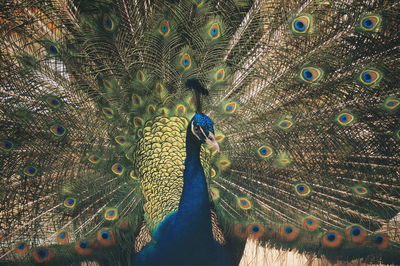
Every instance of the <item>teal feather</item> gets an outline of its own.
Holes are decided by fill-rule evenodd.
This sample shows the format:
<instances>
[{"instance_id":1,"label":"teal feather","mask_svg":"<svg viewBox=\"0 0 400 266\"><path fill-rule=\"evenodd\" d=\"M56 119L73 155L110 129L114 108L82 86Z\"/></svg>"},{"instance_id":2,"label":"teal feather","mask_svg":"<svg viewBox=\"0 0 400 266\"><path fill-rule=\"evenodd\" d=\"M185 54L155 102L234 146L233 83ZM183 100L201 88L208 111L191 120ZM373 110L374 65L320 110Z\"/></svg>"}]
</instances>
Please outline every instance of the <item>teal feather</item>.
<instances>
[{"instance_id":1,"label":"teal feather","mask_svg":"<svg viewBox=\"0 0 400 266\"><path fill-rule=\"evenodd\" d=\"M400 211L399 174L400 170L399 75L400 35L398 31L400 5L394 1L368 0L358 3L350 1L274 1L160 0L126 1L94 0L36 1L20 0L0 4L0 265L71 265L92 261L102 265L143 265L162 262L173 265L237 265L241 259L246 238L283 253L292 250L334 261L358 260L367 263L399 264L400 234L393 228ZM192 141L204 142L206 138L218 143L221 151ZM214 122L196 121L202 111ZM201 128L191 128L192 117ZM189 176L202 176L197 184ZM204 258L206 251L215 254Z\"/></svg>"}]
</instances>

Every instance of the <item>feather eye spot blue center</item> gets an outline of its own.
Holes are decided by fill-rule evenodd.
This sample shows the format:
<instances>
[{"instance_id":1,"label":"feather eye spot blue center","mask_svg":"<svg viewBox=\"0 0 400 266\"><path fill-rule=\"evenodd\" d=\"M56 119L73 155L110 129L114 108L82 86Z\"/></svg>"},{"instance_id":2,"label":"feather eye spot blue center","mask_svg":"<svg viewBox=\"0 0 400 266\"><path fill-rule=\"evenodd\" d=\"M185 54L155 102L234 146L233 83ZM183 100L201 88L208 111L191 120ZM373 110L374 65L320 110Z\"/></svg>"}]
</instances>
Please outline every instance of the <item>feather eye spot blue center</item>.
<instances>
[{"instance_id":1,"label":"feather eye spot blue center","mask_svg":"<svg viewBox=\"0 0 400 266\"><path fill-rule=\"evenodd\" d=\"M29 174L34 174L36 171L37 170L33 167L28 167L28 169L27 169Z\"/></svg>"},{"instance_id":2,"label":"feather eye spot blue center","mask_svg":"<svg viewBox=\"0 0 400 266\"><path fill-rule=\"evenodd\" d=\"M65 130L64 127L60 126L57 126L56 129L57 133L61 135L63 134Z\"/></svg>"},{"instance_id":3,"label":"feather eye spot blue center","mask_svg":"<svg viewBox=\"0 0 400 266\"><path fill-rule=\"evenodd\" d=\"M327 234L326 239L331 242L335 241L336 239L336 234L332 233L328 233L330 234Z\"/></svg>"},{"instance_id":4,"label":"feather eye spot blue center","mask_svg":"<svg viewBox=\"0 0 400 266\"><path fill-rule=\"evenodd\" d=\"M299 185L297 188L299 192L304 192L305 190L305 186L303 185Z\"/></svg>"},{"instance_id":5,"label":"feather eye spot blue center","mask_svg":"<svg viewBox=\"0 0 400 266\"><path fill-rule=\"evenodd\" d=\"M362 77L363 81L368 82L372 82L373 79L370 73L371 72L366 72L362 74Z\"/></svg>"},{"instance_id":6,"label":"feather eye spot blue center","mask_svg":"<svg viewBox=\"0 0 400 266\"><path fill-rule=\"evenodd\" d=\"M166 33L168 31L168 27L164 25L164 26L161 27L161 31L164 33Z\"/></svg>"},{"instance_id":7,"label":"feather eye spot blue center","mask_svg":"<svg viewBox=\"0 0 400 266\"><path fill-rule=\"evenodd\" d=\"M311 81L313 79L313 75L311 71L307 69L303 71L303 75L304 79L309 80L307 81Z\"/></svg>"},{"instance_id":8,"label":"feather eye spot blue center","mask_svg":"<svg viewBox=\"0 0 400 266\"><path fill-rule=\"evenodd\" d=\"M261 148L260 151L261 154L266 155L267 153L267 149L265 148Z\"/></svg>"},{"instance_id":9,"label":"feather eye spot blue center","mask_svg":"<svg viewBox=\"0 0 400 266\"><path fill-rule=\"evenodd\" d=\"M106 240L110 239L110 233L108 232L102 232L101 235L102 239Z\"/></svg>"},{"instance_id":10,"label":"feather eye spot blue center","mask_svg":"<svg viewBox=\"0 0 400 266\"><path fill-rule=\"evenodd\" d=\"M68 202L68 204L73 205L74 204L74 200L73 199L69 199Z\"/></svg>"},{"instance_id":11,"label":"feather eye spot blue center","mask_svg":"<svg viewBox=\"0 0 400 266\"><path fill-rule=\"evenodd\" d=\"M114 216L114 211L109 211L108 214L110 216Z\"/></svg>"},{"instance_id":12,"label":"feather eye spot blue center","mask_svg":"<svg viewBox=\"0 0 400 266\"><path fill-rule=\"evenodd\" d=\"M348 120L347 116L345 115L341 115L343 116L339 116L341 117L339 118L341 122L347 122Z\"/></svg>"},{"instance_id":13,"label":"feather eye spot blue center","mask_svg":"<svg viewBox=\"0 0 400 266\"><path fill-rule=\"evenodd\" d=\"M113 27L112 26L112 22L110 18L108 18L104 21L104 25L109 28Z\"/></svg>"},{"instance_id":14,"label":"feather eye spot blue center","mask_svg":"<svg viewBox=\"0 0 400 266\"><path fill-rule=\"evenodd\" d=\"M37 252L38 256L43 259L47 257L48 255L48 251L46 249L40 248Z\"/></svg>"},{"instance_id":15,"label":"feather eye spot blue center","mask_svg":"<svg viewBox=\"0 0 400 266\"><path fill-rule=\"evenodd\" d=\"M186 66L190 65L189 64L189 60L188 59L184 59L183 61L183 65Z\"/></svg>"},{"instance_id":16,"label":"feather eye spot blue center","mask_svg":"<svg viewBox=\"0 0 400 266\"><path fill-rule=\"evenodd\" d=\"M79 245L80 248L83 249L87 249L88 247L88 242L86 241L81 241Z\"/></svg>"},{"instance_id":17,"label":"feather eye spot blue center","mask_svg":"<svg viewBox=\"0 0 400 266\"><path fill-rule=\"evenodd\" d=\"M289 226L286 226L288 227L284 227L286 228L284 229L286 234L291 234L293 231L293 227Z\"/></svg>"},{"instance_id":18,"label":"feather eye spot blue center","mask_svg":"<svg viewBox=\"0 0 400 266\"><path fill-rule=\"evenodd\" d=\"M378 235L376 236L374 236L374 243L379 245L380 244L382 243L384 238L382 237L384 236Z\"/></svg>"},{"instance_id":19,"label":"feather eye spot blue center","mask_svg":"<svg viewBox=\"0 0 400 266\"><path fill-rule=\"evenodd\" d=\"M218 34L218 30L215 28L214 27L211 31L211 35L214 37L216 37Z\"/></svg>"},{"instance_id":20,"label":"feather eye spot blue center","mask_svg":"<svg viewBox=\"0 0 400 266\"><path fill-rule=\"evenodd\" d=\"M3 141L3 145L2 145L4 149L8 150L12 149L13 145L11 142L7 141Z\"/></svg>"},{"instance_id":21,"label":"feather eye spot blue center","mask_svg":"<svg viewBox=\"0 0 400 266\"><path fill-rule=\"evenodd\" d=\"M247 202L244 200L242 200L241 203L243 205L247 205Z\"/></svg>"},{"instance_id":22,"label":"feather eye spot blue center","mask_svg":"<svg viewBox=\"0 0 400 266\"><path fill-rule=\"evenodd\" d=\"M65 233L60 233L59 236L59 238L64 239L65 239L65 235L66 237Z\"/></svg>"},{"instance_id":23,"label":"feather eye spot blue center","mask_svg":"<svg viewBox=\"0 0 400 266\"><path fill-rule=\"evenodd\" d=\"M374 24L371 19L367 18L363 20L362 25L366 28L371 29L369 28L373 28Z\"/></svg>"},{"instance_id":24,"label":"feather eye spot blue center","mask_svg":"<svg viewBox=\"0 0 400 266\"><path fill-rule=\"evenodd\" d=\"M25 244L21 243L20 244L19 243L17 247L19 250L23 250L25 248Z\"/></svg>"},{"instance_id":25,"label":"feather eye spot blue center","mask_svg":"<svg viewBox=\"0 0 400 266\"><path fill-rule=\"evenodd\" d=\"M259 226L255 225L253 226L252 227L252 232L255 233L259 232L260 229Z\"/></svg>"},{"instance_id":26,"label":"feather eye spot blue center","mask_svg":"<svg viewBox=\"0 0 400 266\"><path fill-rule=\"evenodd\" d=\"M53 45L52 45L48 47L50 48L49 49L50 53L55 54L59 53L58 52L57 48Z\"/></svg>"},{"instance_id":27,"label":"feather eye spot blue center","mask_svg":"<svg viewBox=\"0 0 400 266\"><path fill-rule=\"evenodd\" d=\"M352 236L359 236L361 233L361 229L358 227L354 227L351 231Z\"/></svg>"},{"instance_id":28,"label":"feather eye spot blue center","mask_svg":"<svg viewBox=\"0 0 400 266\"><path fill-rule=\"evenodd\" d=\"M300 31L304 31L306 28L306 26L302 21L298 20L294 23L295 25L296 30Z\"/></svg>"},{"instance_id":29,"label":"feather eye spot blue center","mask_svg":"<svg viewBox=\"0 0 400 266\"><path fill-rule=\"evenodd\" d=\"M314 223L312 219L307 219L306 223L310 225L312 225Z\"/></svg>"},{"instance_id":30,"label":"feather eye spot blue center","mask_svg":"<svg viewBox=\"0 0 400 266\"><path fill-rule=\"evenodd\" d=\"M59 101L55 99L52 99L51 102L52 105L59 105Z\"/></svg>"},{"instance_id":31,"label":"feather eye spot blue center","mask_svg":"<svg viewBox=\"0 0 400 266\"><path fill-rule=\"evenodd\" d=\"M116 167L117 171L121 172L123 169L121 165L119 165Z\"/></svg>"}]
</instances>

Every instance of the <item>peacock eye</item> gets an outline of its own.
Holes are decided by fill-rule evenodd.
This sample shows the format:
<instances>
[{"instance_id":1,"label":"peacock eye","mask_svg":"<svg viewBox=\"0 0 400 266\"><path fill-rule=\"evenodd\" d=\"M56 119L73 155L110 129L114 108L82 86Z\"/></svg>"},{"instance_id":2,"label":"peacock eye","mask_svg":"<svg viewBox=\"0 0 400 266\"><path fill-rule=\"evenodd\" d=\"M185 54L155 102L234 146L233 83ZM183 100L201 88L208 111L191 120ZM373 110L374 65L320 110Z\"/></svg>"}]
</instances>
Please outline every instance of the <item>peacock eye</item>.
<instances>
[{"instance_id":1,"label":"peacock eye","mask_svg":"<svg viewBox=\"0 0 400 266\"><path fill-rule=\"evenodd\" d=\"M196 126L194 127L195 131L200 131L200 127L198 126Z\"/></svg>"}]
</instances>

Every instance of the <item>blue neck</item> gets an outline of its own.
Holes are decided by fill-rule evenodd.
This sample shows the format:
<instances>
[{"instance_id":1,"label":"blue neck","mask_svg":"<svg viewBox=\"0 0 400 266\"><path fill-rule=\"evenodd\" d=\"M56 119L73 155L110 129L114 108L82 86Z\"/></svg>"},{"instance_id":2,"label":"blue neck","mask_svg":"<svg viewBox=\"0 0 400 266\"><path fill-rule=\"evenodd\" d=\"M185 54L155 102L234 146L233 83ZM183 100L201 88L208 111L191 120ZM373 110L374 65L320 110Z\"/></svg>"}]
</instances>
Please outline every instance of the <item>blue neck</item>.
<instances>
[{"instance_id":1,"label":"blue neck","mask_svg":"<svg viewBox=\"0 0 400 266\"><path fill-rule=\"evenodd\" d=\"M183 230L187 232L193 237L193 233L204 240L208 240L212 239L210 205L207 185L204 170L201 164L200 155L201 144L194 137L188 128L186 139L186 155L184 175L184 183L183 190L177 214L177 219Z\"/></svg>"}]
</instances>

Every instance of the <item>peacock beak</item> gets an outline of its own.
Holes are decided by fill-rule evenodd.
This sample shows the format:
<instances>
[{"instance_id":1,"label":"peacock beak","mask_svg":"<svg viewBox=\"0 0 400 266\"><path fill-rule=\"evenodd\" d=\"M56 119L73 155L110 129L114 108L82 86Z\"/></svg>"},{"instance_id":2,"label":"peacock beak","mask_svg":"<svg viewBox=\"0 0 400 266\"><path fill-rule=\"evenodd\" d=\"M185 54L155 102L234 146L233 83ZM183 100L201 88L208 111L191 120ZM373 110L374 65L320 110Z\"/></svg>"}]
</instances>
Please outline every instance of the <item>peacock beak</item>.
<instances>
[{"instance_id":1,"label":"peacock beak","mask_svg":"<svg viewBox=\"0 0 400 266\"><path fill-rule=\"evenodd\" d=\"M214 150L215 149L218 153L220 151L219 144L217 142L213 133L209 132L208 136L205 141L207 144L212 146Z\"/></svg>"}]
</instances>

